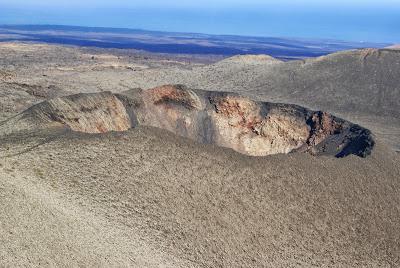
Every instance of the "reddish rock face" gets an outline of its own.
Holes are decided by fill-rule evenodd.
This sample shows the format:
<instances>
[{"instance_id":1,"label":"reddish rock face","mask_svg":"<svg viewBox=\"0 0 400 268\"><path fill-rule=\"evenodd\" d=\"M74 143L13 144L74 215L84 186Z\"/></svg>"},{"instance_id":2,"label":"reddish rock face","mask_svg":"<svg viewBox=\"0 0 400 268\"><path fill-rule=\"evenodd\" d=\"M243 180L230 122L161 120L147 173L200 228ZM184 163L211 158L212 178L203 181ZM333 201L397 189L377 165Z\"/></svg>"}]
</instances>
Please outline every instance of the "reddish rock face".
<instances>
[{"instance_id":1,"label":"reddish rock face","mask_svg":"<svg viewBox=\"0 0 400 268\"><path fill-rule=\"evenodd\" d=\"M205 143L212 143L220 146L227 147L248 155L259 156L297 151L309 152L313 154L330 154L339 155L346 147L348 149L355 137L360 137L364 144L358 148L356 154L363 155L374 145L369 131L323 112L315 112L293 105L278 104L257 102L245 97L225 92L210 92L198 90L190 90L182 86L175 86L169 85L143 91L126 93L125 97L133 96L141 104L136 106L130 114L135 113L138 124L162 128L197 141Z\"/></svg>"},{"instance_id":2,"label":"reddish rock face","mask_svg":"<svg viewBox=\"0 0 400 268\"><path fill-rule=\"evenodd\" d=\"M183 86L168 85L147 90L133 90L116 96L111 93L87 94L81 94L52 100L38 105L32 110L36 118L41 118L46 121L56 121L76 131L92 133L101 133L109 131L123 131L138 125L143 125L161 128L202 143L211 143L221 146L231 148L241 153L256 156L262 156L279 153L302 152L309 152L313 154L328 154L342 157L351 154L366 156L375 145L369 131L351 123L323 112L314 112L298 106L292 105L257 102L248 98L225 92L212 92L188 89Z\"/></svg>"},{"instance_id":3,"label":"reddish rock face","mask_svg":"<svg viewBox=\"0 0 400 268\"><path fill-rule=\"evenodd\" d=\"M137 98L140 105L139 105L133 109L132 114L136 114L136 119L139 124L144 125L152 126L168 130L182 136L189 137L195 137L199 131L198 129L197 118L199 114L205 107L199 96L193 91L185 89L179 86L170 86L168 85L140 92L139 96Z\"/></svg>"},{"instance_id":4,"label":"reddish rock face","mask_svg":"<svg viewBox=\"0 0 400 268\"><path fill-rule=\"evenodd\" d=\"M318 112L313 114L311 118L312 124L311 123L312 130L313 130L308 142L310 146L314 146L317 145L327 138L327 137L336 133L340 133L342 129L342 125L341 123L336 121L334 117L325 112Z\"/></svg>"},{"instance_id":5,"label":"reddish rock face","mask_svg":"<svg viewBox=\"0 0 400 268\"><path fill-rule=\"evenodd\" d=\"M243 153L256 156L262 156L268 154L287 153L302 146L306 141L309 135L309 128L306 123L304 118L300 118L294 114L288 113L283 113L278 109L271 109L267 114L263 114L263 110L264 106L247 98L238 96L227 96L225 97L218 97L210 100L215 106L215 110L210 113L217 130L217 142L224 146L232 148Z\"/></svg>"},{"instance_id":6,"label":"reddish rock face","mask_svg":"<svg viewBox=\"0 0 400 268\"><path fill-rule=\"evenodd\" d=\"M201 103L198 97L195 93L180 86L165 85L163 86L148 90L143 93L144 98L155 105L163 105L166 107L177 106L181 106L188 109L202 109Z\"/></svg>"},{"instance_id":7,"label":"reddish rock face","mask_svg":"<svg viewBox=\"0 0 400 268\"><path fill-rule=\"evenodd\" d=\"M210 100L213 105L214 103L216 114L222 118L225 118L229 120L229 126L241 128L245 131L248 129L250 132L254 132L256 126L260 124L262 120L260 112L260 107L254 102L247 98L238 96L229 96L225 97L218 97Z\"/></svg>"}]
</instances>

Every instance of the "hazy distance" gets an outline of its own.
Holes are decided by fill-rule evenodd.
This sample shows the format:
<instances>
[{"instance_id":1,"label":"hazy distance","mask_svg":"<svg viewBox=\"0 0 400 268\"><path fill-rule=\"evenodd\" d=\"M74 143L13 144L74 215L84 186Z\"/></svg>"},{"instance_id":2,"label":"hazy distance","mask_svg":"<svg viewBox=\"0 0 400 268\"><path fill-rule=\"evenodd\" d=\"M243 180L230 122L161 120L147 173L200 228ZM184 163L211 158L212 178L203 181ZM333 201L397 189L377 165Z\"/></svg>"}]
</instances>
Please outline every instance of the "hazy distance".
<instances>
[{"instance_id":1,"label":"hazy distance","mask_svg":"<svg viewBox=\"0 0 400 268\"><path fill-rule=\"evenodd\" d=\"M361 42L379 42L400 43L400 32L397 27L400 23L400 3L396 1L326 1L322 3L310 0L298 1L281 1L277 2L256 0L248 1L212 1L208 0L197 3L193 1L163 1L151 0L144 3L140 1L59 1L55 2L47 0L37 1L30 0L23 1L0 0L0 24L48 24L105 27L118 27L153 30L218 34L307 38L330 39L336 39Z\"/></svg>"}]
</instances>

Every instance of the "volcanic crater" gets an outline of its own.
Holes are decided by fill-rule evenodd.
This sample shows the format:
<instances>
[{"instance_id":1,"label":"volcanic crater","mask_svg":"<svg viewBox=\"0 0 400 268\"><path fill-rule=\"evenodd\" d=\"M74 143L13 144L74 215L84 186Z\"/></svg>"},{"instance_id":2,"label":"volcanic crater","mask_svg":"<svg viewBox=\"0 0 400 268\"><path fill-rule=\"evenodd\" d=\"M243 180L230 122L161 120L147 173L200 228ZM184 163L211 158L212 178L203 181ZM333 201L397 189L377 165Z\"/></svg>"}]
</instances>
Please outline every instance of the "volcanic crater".
<instances>
[{"instance_id":1,"label":"volcanic crater","mask_svg":"<svg viewBox=\"0 0 400 268\"><path fill-rule=\"evenodd\" d=\"M295 105L254 101L249 98L232 93L215 91L193 90L181 85L166 85L147 90L133 89L116 95L110 92L79 94L52 99L38 104L23 112L21 118L30 122L35 126L45 126L49 123L68 128L73 131L89 133L103 133L113 131L124 131L142 125L164 129L179 135L201 143L212 144L232 149L243 154L254 156L264 156L274 154L286 154L294 152L305 152L315 155L328 155L338 157L344 157L352 154L362 157L369 156L374 146L374 140L369 130L325 112L311 110Z\"/></svg>"}]
</instances>

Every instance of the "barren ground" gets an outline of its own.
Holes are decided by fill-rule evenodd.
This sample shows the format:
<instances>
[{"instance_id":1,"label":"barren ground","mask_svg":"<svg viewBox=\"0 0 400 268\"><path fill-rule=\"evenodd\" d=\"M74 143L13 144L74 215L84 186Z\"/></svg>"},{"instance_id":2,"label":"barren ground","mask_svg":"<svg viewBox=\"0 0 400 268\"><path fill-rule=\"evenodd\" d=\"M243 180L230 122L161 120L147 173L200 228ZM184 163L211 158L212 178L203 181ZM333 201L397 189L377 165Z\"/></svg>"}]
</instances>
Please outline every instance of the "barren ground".
<instances>
[{"instance_id":1,"label":"barren ground","mask_svg":"<svg viewBox=\"0 0 400 268\"><path fill-rule=\"evenodd\" d=\"M321 108L371 129L375 134L377 143L371 155L365 158L350 156L341 159L298 153L256 157L246 156L229 149L196 143L156 128L141 126L127 131L102 134L83 134L57 128L31 132L22 129L11 135L0 133L0 266L183 267L378 267L395 267L400 265L400 160L394 149L399 148L399 95L396 81L399 70L397 52L351 52L349 61L346 53L320 59L286 64L266 58L233 58L211 65L218 59L199 57L145 54L133 51L95 50L46 45L6 43L0 45L0 121L15 116L32 105L48 98L82 92L112 91L121 92L138 86L146 89L166 83L183 83L196 88L233 91L263 100L294 103L313 108ZM370 82L359 74L384 71L383 61L390 72L372 78L376 86L366 87ZM363 71L349 72L359 63ZM340 72L349 67L347 78ZM332 84L333 78L341 78L340 83ZM332 75L328 70L338 70Z\"/></svg>"}]
</instances>

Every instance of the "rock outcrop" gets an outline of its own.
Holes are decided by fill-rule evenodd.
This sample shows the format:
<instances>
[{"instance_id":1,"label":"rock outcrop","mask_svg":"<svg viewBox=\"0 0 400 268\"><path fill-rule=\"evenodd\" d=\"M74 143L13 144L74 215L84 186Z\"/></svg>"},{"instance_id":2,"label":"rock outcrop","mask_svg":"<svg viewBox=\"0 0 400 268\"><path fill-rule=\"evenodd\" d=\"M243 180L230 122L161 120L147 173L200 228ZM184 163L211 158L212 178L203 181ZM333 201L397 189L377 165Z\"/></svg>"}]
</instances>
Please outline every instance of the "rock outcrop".
<instances>
[{"instance_id":1,"label":"rock outcrop","mask_svg":"<svg viewBox=\"0 0 400 268\"><path fill-rule=\"evenodd\" d=\"M75 131L90 133L102 133L112 131L123 131L138 125L150 126L168 130L180 136L186 137L201 143L208 143L230 148L241 153L254 156L263 156L273 154L297 152L307 152L317 155L324 154L342 157L352 154L364 157L370 153L374 145L373 139L370 131L359 126L324 112L315 112L296 105L259 102L233 93L196 90L192 90L180 85L168 85L146 90L136 89L120 94L105 93L81 94L50 100L37 105L28 110L24 114L42 122L56 122Z\"/></svg>"}]
</instances>

